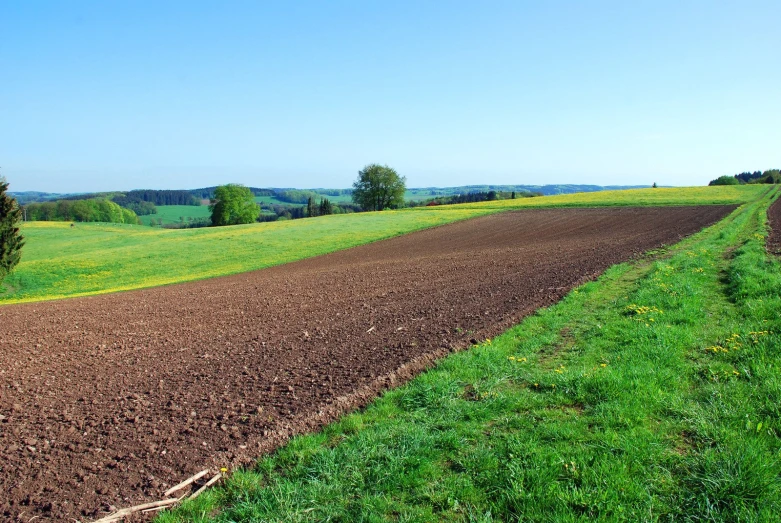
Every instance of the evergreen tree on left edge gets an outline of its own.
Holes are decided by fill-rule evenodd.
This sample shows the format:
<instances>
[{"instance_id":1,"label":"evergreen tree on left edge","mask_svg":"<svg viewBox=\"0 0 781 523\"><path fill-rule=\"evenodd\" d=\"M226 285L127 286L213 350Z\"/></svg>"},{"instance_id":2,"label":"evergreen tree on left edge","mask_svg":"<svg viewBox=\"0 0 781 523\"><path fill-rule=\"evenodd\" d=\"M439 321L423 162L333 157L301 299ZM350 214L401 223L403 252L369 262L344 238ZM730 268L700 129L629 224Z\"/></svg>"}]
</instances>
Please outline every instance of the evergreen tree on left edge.
<instances>
[{"instance_id":1,"label":"evergreen tree on left edge","mask_svg":"<svg viewBox=\"0 0 781 523\"><path fill-rule=\"evenodd\" d=\"M8 183L4 178L0 177L0 283L19 262L21 257L21 249L24 244L18 225L21 218L21 209L16 200L7 193L8 187Z\"/></svg>"}]
</instances>

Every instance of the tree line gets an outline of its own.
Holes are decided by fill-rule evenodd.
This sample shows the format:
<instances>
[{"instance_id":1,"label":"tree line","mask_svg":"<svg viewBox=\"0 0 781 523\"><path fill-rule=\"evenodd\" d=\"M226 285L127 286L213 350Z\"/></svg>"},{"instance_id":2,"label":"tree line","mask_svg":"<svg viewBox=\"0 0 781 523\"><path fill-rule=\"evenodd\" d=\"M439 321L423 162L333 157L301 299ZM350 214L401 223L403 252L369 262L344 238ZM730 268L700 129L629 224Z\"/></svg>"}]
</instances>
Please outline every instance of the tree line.
<instances>
[{"instance_id":1,"label":"tree line","mask_svg":"<svg viewBox=\"0 0 781 523\"><path fill-rule=\"evenodd\" d=\"M188 191L199 200L209 200L214 198L215 192L218 186L212 186L203 188L193 189ZM251 187L247 187L254 196L275 196L275 190L273 189Z\"/></svg>"},{"instance_id":2,"label":"tree line","mask_svg":"<svg viewBox=\"0 0 781 523\"><path fill-rule=\"evenodd\" d=\"M132 210L124 208L112 201L102 198L92 198L80 200L59 200L52 202L29 203L21 209L22 218L27 221L65 221L140 224L139 218Z\"/></svg>"},{"instance_id":3,"label":"tree line","mask_svg":"<svg viewBox=\"0 0 781 523\"><path fill-rule=\"evenodd\" d=\"M273 196L277 199L284 202L295 204L308 204L309 200L321 196L317 192L310 190L288 189L290 190L278 190L274 192Z\"/></svg>"},{"instance_id":4,"label":"tree line","mask_svg":"<svg viewBox=\"0 0 781 523\"><path fill-rule=\"evenodd\" d=\"M730 176L731 175L723 175L716 179L709 182L709 186L728 185L757 184L776 184L781 183L781 170L777 169L771 169L764 171L744 172Z\"/></svg>"},{"instance_id":5,"label":"tree line","mask_svg":"<svg viewBox=\"0 0 781 523\"><path fill-rule=\"evenodd\" d=\"M192 194L192 192L187 190L132 190L119 197L115 197L114 202L120 197L123 201L132 202L149 202L155 205L190 205L197 206L201 205L201 199Z\"/></svg>"},{"instance_id":6,"label":"tree line","mask_svg":"<svg viewBox=\"0 0 781 523\"><path fill-rule=\"evenodd\" d=\"M307 204L310 198L318 199L324 196L333 196L352 195L353 189L276 189L272 191L272 196L281 201L294 204Z\"/></svg>"},{"instance_id":7,"label":"tree line","mask_svg":"<svg viewBox=\"0 0 781 523\"><path fill-rule=\"evenodd\" d=\"M152 202L130 197L126 195L119 195L112 198L112 201L125 208L132 210L135 214L139 216L155 214L157 213L157 206Z\"/></svg>"},{"instance_id":8,"label":"tree line","mask_svg":"<svg viewBox=\"0 0 781 523\"><path fill-rule=\"evenodd\" d=\"M489 191L476 191L463 194L440 196L426 200L409 202L406 204L410 207L457 204L501 200L542 196L542 194L537 192L521 191L497 191L491 190Z\"/></svg>"}]
</instances>

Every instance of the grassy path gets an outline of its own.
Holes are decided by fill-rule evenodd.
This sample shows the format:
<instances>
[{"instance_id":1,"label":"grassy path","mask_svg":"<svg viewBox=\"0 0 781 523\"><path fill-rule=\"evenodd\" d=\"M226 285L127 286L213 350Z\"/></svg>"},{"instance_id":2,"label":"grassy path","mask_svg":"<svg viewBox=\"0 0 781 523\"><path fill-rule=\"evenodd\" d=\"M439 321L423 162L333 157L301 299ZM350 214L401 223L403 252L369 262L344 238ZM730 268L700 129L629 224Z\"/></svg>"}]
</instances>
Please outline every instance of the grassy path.
<instances>
[{"instance_id":1,"label":"grassy path","mask_svg":"<svg viewBox=\"0 0 781 523\"><path fill-rule=\"evenodd\" d=\"M262 459L253 471L234 471L224 485L162 517L160 521L608 521L774 521L781 510L781 351L781 265L765 253L765 211L775 193L767 193L718 224L647 261L613 267L596 282L589 283L492 341L445 359L436 368L377 400L373 405L313 435L298 438L273 455Z\"/></svg>"}]
</instances>

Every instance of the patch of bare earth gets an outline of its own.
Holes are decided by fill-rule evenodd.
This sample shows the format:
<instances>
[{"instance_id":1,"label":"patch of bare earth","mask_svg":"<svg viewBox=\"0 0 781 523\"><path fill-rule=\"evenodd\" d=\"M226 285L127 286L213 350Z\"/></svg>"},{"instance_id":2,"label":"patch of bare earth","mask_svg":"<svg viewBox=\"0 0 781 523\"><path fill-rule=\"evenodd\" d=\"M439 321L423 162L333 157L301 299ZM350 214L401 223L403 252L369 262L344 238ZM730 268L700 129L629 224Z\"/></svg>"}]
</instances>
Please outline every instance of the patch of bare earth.
<instances>
[{"instance_id":1,"label":"patch of bare earth","mask_svg":"<svg viewBox=\"0 0 781 523\"><path fill-rule=\"evenodd\" d=\"M554 303L576 285L593 278L613 264L676 241L726 216L733 206L527 210L479 218L265 270L187 284L78 299L0 307L0 515L1 519L82 520L105 515L110 509L160 499L167 488L203 468L245 464L285 442L293 434L312 431L346 411L366 404L382 390L411 378L447 352L467 347L470 341L496 335L540 307Z\"/></svg>"}]
</instances>

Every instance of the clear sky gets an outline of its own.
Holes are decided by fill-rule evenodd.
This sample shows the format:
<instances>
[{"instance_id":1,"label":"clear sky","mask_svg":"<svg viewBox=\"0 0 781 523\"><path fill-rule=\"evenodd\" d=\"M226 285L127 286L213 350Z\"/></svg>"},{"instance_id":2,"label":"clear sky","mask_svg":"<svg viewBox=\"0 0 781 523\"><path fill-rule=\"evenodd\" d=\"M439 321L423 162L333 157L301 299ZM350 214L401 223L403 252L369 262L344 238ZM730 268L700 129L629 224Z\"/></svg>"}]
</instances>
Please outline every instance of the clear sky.
<instances>
[{"instance_id":1,"label":"clear sky","mask_svg":"<svg viewBox=\"0 0 781 523\"><path fill-rule=\"evenodd\" d=\"M386 163L407 177L408 186L569 183L699 185L719 175L781 166L781 2L663 1L372 1L77 1L0 0L0 170L15 191L67 192L143 188L192 188L231 182L263 187L348 187L365 163Z\"/></svg>"}]
</instances>

